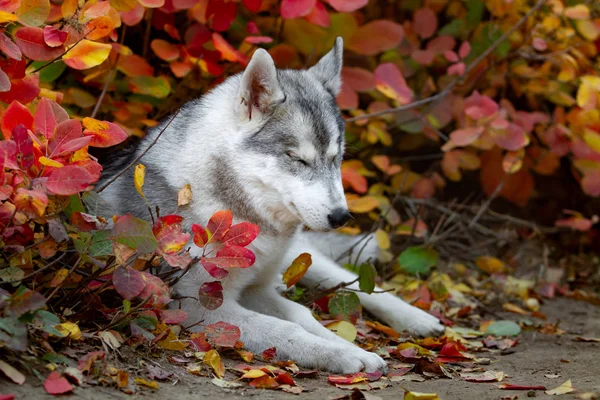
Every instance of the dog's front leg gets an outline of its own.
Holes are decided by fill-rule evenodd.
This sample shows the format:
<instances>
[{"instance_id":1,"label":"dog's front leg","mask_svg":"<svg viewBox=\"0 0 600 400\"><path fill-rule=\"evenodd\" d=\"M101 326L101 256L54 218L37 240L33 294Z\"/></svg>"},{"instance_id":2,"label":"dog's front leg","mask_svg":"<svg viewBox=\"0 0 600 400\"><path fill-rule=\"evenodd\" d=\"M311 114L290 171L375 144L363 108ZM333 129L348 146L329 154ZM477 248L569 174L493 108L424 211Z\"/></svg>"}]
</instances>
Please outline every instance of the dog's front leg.
<instances>
[{"instance_id":1,"label":"dog's front leg","mask_svg":"<svg viewBox=\"0 0 600 400\"><path fill-rule=\"evenodd\" d=\"M445 328L440 324L439 320L426 312L408 304L396 296L389 293L377 293L367 294L359 291L358 295L362 305L370 312L380 319L399 331L407 330L415 335L428 336L434 334L441 334ZM309 252L312 257L312 264L301 282L309 287L319 286L324 289L333 287L343 282L350 282L356 280L356 275L335 263L331 258L324 255L312 242L318 235L313 234L305 236L299 234L286 255L285 260L285 265L289 265L297 255L303 252ZM350 289L359 290L358 283L349 286ZM325 244L321 242L318 247L323 248ZM372 248L365 253L372 253Z\"/></svg>"}]
</instances>

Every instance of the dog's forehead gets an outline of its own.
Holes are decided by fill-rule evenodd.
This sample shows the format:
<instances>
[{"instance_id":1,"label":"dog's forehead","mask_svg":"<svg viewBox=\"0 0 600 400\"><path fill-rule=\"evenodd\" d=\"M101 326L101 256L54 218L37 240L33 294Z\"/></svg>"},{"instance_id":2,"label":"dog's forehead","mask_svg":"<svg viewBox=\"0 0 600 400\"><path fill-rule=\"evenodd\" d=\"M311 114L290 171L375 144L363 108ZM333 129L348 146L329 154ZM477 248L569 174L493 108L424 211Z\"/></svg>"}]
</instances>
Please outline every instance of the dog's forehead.
<instances>
[{"instance_id":1,"label":"dog's forehead","mask_svg":"<svg viewBox=\"0 0 600 400\"><path fill-rule=\"evenodd\" d=\"M326 153L337 152L343 140L344 123L334 98L311 74L304 71L284 71L278 75L286 98L284 105L287 124L305 148L309 148L308 143L312 143L313 147L320 153Z\"/></svg>"}]
</instances>

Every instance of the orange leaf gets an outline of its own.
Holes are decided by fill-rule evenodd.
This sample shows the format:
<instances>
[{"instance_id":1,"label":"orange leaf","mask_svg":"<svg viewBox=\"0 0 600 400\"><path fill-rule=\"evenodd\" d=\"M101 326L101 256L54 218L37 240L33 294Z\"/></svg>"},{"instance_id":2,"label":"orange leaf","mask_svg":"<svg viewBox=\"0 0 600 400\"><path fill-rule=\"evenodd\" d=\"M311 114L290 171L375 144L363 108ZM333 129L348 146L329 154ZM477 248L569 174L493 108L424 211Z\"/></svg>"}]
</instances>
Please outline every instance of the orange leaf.
<instances>
[{"instance_id":1,"label":"orange leaf","mask_svg":"<svg viewBox=\"0 0 600 400\"><path fill-rule=\"evenodd\" d=\"M287 269L283 275L283 281L287 286L289 288L299 282L305 274L308 269L312 263L312 259L310 254L306 253L302 253L297 257Z\"/></svg>"},{"instance_id":2,"label":"orange leaf","mask_svg":"<svg viewBox=\"0 0 600 400\"><path fill-rule=\"evenodd\" d=\"M103 63L108 57L113 47L109 44L95 42L85 39L71 47L63 57L63 61L71 68L80 70L87 69L97 66Z\"/></svg>"}]
</instances>

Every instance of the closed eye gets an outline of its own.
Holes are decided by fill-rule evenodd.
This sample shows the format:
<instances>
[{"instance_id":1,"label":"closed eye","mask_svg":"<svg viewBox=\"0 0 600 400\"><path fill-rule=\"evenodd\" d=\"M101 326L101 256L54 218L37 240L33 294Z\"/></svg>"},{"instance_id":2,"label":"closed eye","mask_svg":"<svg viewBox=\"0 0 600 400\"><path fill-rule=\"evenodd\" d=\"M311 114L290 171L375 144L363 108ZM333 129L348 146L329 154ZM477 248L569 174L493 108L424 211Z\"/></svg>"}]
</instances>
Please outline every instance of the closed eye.
<instances>
[{"instance_id":1,"label":"closed eye","mask_svg":"<svg viewBox=\"0 0 600 400\"><path fill-rule=\"evenodd\" d=\"M297 154L292 151L288 151L287 153L286 151L286 155L294 161L299 163L303 165L304 166L309 166L309 163L305 160L300 158Z\"/></svg>"}]
</instances>

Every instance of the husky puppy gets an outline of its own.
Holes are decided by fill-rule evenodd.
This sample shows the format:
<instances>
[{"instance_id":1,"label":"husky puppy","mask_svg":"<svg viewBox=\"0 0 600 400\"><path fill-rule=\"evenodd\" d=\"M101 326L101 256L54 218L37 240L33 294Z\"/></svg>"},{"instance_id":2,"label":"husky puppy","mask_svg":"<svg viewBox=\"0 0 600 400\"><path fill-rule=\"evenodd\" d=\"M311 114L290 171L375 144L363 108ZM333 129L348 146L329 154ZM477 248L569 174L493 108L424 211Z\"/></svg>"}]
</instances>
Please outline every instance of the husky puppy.
<instances>
[{"instance_id":1,"label":"husky puppy","mask_svg":"<svg viewBox=\"0 0 600 400\"><path fill-rule=\"evenodd\" d=\"M344 121L334 99L340 90L343 46L342 39L338 37L332 50L309 70L277 70L270 55L263 49L256 50L244 72L229 78L201 98L187 103L141 161L147 167L144 191L150 204L159 206L163 215L176 211L184 217L188 228L194 223L204 224L216 210L231 209L235 222L248 221L260 226L262 232L249 247L256 255L256 263L248 269L231 269L229 275L222 280L224 303L214 311L204 310L195 299L202 283L215 280L200 265L196 265L175 286L176 293L185 298L181 306L188 314L187 325L203 319L205 324L223 321L239 326L241 339L249 350L257 353L274 346L279 358L293 360L304 367L324 369L336 373L383 370L387 366L383 359L344 340L317 322L308 309L281 296L277 289L283 269L302 252L311 253L313 262L303 282L311 286L319 284L325 288L356 279L355 275L339 266L334 260L357 239L322 232L343 226L350 217L345 200L340 169L344 148ZM365 308L397 330L408 330L415 334L427 335L441 333L444 329L437 319L388 293L363 294L358 295ZM101 194L119 215L128 213L147 219L147 207L139 200L133 184L133 172L131 168ZM146 136L126 161L106 167L104 180L147 148L165 126L165 121ZM177 209L177 192L187 184L192 185L193 199L190 204ZM363 258L374 256L377 248L372 241ZM192 256L200 255L199 249L192 247ZM310 228L313 232L303 232L302 226Z\"/></svg>"}]
</instances>

